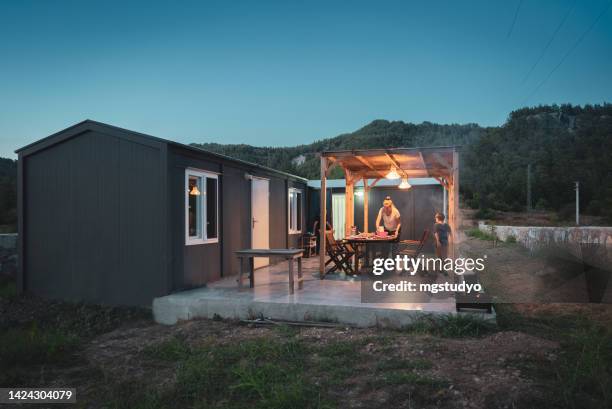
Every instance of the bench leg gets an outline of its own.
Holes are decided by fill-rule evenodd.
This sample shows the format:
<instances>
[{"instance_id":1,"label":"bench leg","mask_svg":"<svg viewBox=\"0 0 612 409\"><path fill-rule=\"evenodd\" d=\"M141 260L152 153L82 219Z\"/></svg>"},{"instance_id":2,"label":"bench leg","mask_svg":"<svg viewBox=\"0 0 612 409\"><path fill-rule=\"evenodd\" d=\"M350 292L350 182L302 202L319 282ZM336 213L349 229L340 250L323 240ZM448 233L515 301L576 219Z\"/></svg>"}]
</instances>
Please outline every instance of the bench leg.
<instances>
[{"instance_id":1,"label":"bench leg","mask_svg":"<svg viewBox=\"0 0 612 409\"><path fill-rule=\"evenodd\" d=\"M249 257L249 282L250 288L254 288L254 257Z\"/></svg>"},{"instance_id":2,"label":"bench leg","mask_svg":"<svg viewBox=\"0 0 612 409\"><path fill-rule=\"evenodd\" d=\"M237 280L238 284L238 288L240 289L242 288L243 272L244 272L243 259L242 257L239 257L239 276Z\"/></svg>"},{"instance_id":3,"label":"bench leg","mask_svg":"<svg viewBox=\"0 0 612 409\"><path fill-rule=\"evenodd\" d=\"M289 266L289 290L290 294L294 294L294 286L293 267L293 260L291 257L289 260L288 258Z\"/></svg>"},{"instance_id":4,"label":"bench leg","mask_svg":"<svg viewBox=\"0 0 612 409\"><path fill-rule=\"evenodd\" d=\"M302 262L302 257L298 257L297 259L298 271L298 289L303 289L303 281Z\"/></svg>"}]
</instances>

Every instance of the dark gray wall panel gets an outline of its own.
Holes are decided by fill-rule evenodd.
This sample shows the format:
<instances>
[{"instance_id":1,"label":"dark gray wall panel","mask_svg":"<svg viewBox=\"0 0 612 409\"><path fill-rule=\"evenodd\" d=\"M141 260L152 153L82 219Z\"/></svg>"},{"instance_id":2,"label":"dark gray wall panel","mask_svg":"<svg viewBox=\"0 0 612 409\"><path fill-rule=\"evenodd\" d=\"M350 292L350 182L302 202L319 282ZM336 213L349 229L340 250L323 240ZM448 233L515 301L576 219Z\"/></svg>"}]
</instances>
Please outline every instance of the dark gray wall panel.
<instances>
[{"instance_id":1,"label":"dark gray wall panel","mask_svg":"<svg viewBox=\"0 0 612 409\"><path fill-rule=\"evenodd\" d=\"M429 229L433 227L435 213L441 211L443 202L442 194L442 187L437 185L428 185L424 186L415 186L407 191L402 191L394 187L375 187L370 191L369 202L369 230L374 232L376 219L384 197L391 196L402 217L402 240L413 240L420 239L424 229ZM309 223L313 223L319 217L318 210L320 206L320 190L309 189ZM359 230L363 232L363 197L355 196L355 206L354 211L355 223ZM329 221L331 219L331 194L344 193L344 188L328 189L327 205ZM426 250L433 248L430 238Z\"/></svg>"},{"instance_id":2,"label":"dark gray wall panel","mask_svg":"<svg viewBox=\"0 0 612 409\"><path fill-rule=\"evenodd\" d=\"M160 231L162 201L160 181L160 150L109 135L90 131L25 158L24 180L25 248L25 286L27 291L49 297L111 304L148 305L154 297L167 293L167 271L163 259L165 240Z\"/></svg>"},{"instance_id":3,"label":"dark gray wall panel","mask_svg":"<svg viewBox=\"0 0 612 409\"><path fill-rule=\"evenodd\" d=\"M250 206L251 194L251 190L250 181L245 178L245 171L232 166L224 165L222 179L222 195L223 227L222 231L223 237L222 243L223 259L223 275L226 276L237 274L239 270L239 264L234 252L240 249L249 248L251 241L251 210Z\"/></svg>"},{"instance_id":4,"label":"dark gray wall panel","mask_svg":"<svg viewBox=\"0 0 612 409\"><path fill-rule=\"evenodd\" d=\"M269 216L270 227L269 230L269 242L270 248L287 248L288 230L288 191L286 180L281 179L271 178L270 181L270 193Z\"/></svg>"},{"instance_id":5,"label":"dark gray wall panel","mask_svg":"<svg viewBox=\"0 0 612 409\"><path fill-rule=\"evenodd\" d=\"M172 237L171 242L173 289L175 291L202 286L208 282L221 278L221 247L219 243L210 243L194 245L185 245L185 172L187 168L192 168L216 173L220 173L222 167L219 163L202 159L189 151L170 147L168 166L169 196L170 228ZM222 209L220 209L219 218L221 228L223 215ZM219 189L222 193L223 180L221 176ZM223 232L220 228L220 241L223 237ZM222 203L222 195L220 195L218 203Z\"/></svg>"}]
</instances>

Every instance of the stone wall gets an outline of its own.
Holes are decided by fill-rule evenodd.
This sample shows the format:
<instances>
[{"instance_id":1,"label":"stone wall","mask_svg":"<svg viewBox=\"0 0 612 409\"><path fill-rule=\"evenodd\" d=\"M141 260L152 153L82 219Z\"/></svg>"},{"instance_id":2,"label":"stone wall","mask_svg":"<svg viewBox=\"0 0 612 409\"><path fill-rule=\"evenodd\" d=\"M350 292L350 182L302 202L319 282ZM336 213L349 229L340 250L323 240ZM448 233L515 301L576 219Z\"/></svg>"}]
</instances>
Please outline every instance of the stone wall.
<instances>
[{"instance_id":1,"label":"stone wall","mask_svg":"<svg viewBox=\"0 0 612 409\"><path fill-rule=\"evenodd\" d=\"M0 275L15 277L17 270L17 234L0 234Z\"/></svg>"},{"instance_id":2,"label":"stone wall","mask_svg":"<svg viewBox=\"0 0 612 409\"><path fill-rule=\"evenodd\" d=\"M506 241L512 236L517 242L531 251L544 250L549 254L562 258L569 258L573 260L580 260L584 263L610 272L612 268L612 227L580 226L557 227L521 226L504 226L490 225L479 221L479 229L484 232L495 235L499 240Z\"/></svg>"},{"instance_id":3,"label":"stone wall","mask_svg":"<svg viewBox=\"0 0 612 409\"><path fill-rule=\"evenodd\" d=\"M534 250L543 247L549 247L556 246L594 244L609 248L612 247L612 227L579 226L563 227L516 226L504 226L490 225L483 222L479 222L479 229L484 232L495 234L499 240L506 241L511 236L515 238L517 242L529 249Z\"/></svg>"}]
</instances>

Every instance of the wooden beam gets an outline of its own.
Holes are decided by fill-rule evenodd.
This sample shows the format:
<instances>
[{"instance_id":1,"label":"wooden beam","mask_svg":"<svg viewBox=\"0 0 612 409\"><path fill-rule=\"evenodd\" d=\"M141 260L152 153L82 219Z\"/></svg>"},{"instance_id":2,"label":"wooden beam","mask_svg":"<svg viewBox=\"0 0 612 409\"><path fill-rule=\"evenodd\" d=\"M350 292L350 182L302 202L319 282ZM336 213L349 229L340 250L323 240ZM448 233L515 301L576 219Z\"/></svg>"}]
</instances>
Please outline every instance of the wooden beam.
<instances>
[{"instance_id":1,"label":"wooden beam","mask_svg":"<svg viewBox=\"0 0 612 409\"><path fill-rule=\"evenodd\" d=\"M378 173L381 177L385 177L385 175L382 171L375 168L365 157L357 155L355 158L374 172Z\"/></svg>"},{"instance_id":2,"label":"wooden beam","mask_svg":"<svg viewBox=\"0 0 612 409\"><path fill-rule=\"evenodd\" d=\"M443 178L442 177L438 177L434 176L435 179L447 190L449 189L449 185L447 181Z\"/></svg>"},{"instance_id":3,"label":"wooden beam","mask_svg":"<svg viewBox=\"0 0 612 409\"><path fill-rule=\"evenodd\" d=\"M402 169L399 163L391 153L385 152L385 154L391 161L398 170L403 173L405 178L407 178L409 177L407 172Z\"/></svg>"},{"instance_id":4,"label":"wooden beam","mask_svg":"<svg viewBox=\"0 0 612 409\"><path fill-rule=\"evenodd\" d=\"M423 155L421 151L419 151L418 154L419 157L421 162L422 168L423 169L427 169L427 167L425 163Z\"/></svg>"},{"instance_id":5,"label":"wooden beam","mask_svg":"<svg viewBox=\"0 0 612 409\"><path fill-rule=\"evenodd\" d=\"M321 176L320 203L320 215L319 230L320 234L319 243L319 261L320 263L319 268L320 278L323 279L325 275L325 263L326 247L325 234L327 227L326 196L327 198L326 189L326 182L329 165L327 157L321 156L320 170Z\"/></svg>"},{"instance_id":6,"label":"wooden beam","mask_svg":"<svg viewBox=\"0 0 612 409\"><path fill-rule=\"evenodd\" d=\"M376 178L378 179L374 179L374 180L370 186L368 187L370 188L374 187L382 178ZM367 183L366 179L364 179L364 184Z\"/></svg>"}]
</instances>

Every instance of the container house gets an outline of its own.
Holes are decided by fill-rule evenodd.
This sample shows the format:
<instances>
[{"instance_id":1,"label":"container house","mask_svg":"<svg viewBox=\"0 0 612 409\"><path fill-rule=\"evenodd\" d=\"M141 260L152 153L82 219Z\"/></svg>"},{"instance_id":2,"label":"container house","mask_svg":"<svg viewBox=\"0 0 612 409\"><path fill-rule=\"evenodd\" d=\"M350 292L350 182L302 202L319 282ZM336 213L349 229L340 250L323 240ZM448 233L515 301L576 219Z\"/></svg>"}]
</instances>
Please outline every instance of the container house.
<instances>
[{"instance_id":1,"label":"container house","mask_svg":"<svg viewBox=\"0 0 612 409\"><path fill-rule=\"evenodd\" d=\"M18 203L19 259L18 290L50 298L117 305L150 305L153 298L200 286L237 272L238 266L233 251L244 248L298 248L305 225L307 181L299 177L190 146L90 120L86 120L18 150ZM257 258L255 266L262 266L270 261Z\"/></svg>"}]
</instances>

